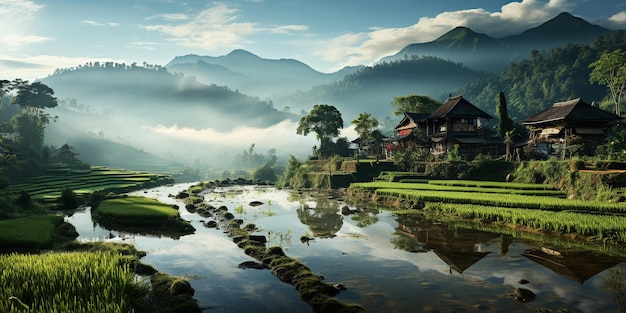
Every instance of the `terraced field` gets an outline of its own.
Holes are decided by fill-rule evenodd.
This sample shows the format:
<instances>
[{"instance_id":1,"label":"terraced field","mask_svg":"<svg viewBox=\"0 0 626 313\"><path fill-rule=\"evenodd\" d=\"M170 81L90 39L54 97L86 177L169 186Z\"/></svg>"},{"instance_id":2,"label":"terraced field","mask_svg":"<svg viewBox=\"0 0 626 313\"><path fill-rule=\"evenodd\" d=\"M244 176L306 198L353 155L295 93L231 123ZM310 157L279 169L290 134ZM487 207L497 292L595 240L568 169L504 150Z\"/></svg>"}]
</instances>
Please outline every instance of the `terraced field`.
<instances>
[{"instance_id":1,"label":"terraced field","mask_svg":"<svg viewBox=\"0 0 626 313\"><path fill-rule=\"evenodd\" d=\"M82 169L78 170L65 167L52 168L47 170L47 175L36 177L26 182L9 186L9 192L18 194L25 191L33 200L50 201L54 201L59 198L63 190L68 188L74 192L78 196L90 194L96 191L113 192L122 192L161 185L175 182L172 177L163 175L129 171L121 169L112 169L100 166L94 166L89 169Z\"/></svg>"}]
</instances>

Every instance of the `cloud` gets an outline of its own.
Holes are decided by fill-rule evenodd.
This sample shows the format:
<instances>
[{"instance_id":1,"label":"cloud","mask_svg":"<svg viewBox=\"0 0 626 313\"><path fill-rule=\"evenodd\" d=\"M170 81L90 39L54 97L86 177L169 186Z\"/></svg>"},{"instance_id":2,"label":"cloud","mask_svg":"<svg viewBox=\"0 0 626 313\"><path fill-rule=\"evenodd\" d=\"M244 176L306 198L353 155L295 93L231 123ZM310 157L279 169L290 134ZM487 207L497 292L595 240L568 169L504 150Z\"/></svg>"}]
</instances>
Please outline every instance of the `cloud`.
<instances>
[{"instance_id":1,"label":"cloud","mask_svg":"<svg viewBox=\"0 0 626 313\"><path fill-rule=\"evenodd\" d=\"M186 14L180 13L175 13L171 14L160 14L151 16L147 18L146 19L146 20L157 19L161 19L171 21L175 21L188 20L189 18Z\"/></svg>"},{"instance_id":2,"label":"cloud","mask_svg":"<svg viewBox=\"0 0 626 313\"><path fill-rule=\"evenodd\" d=\"M187 47L200 48L206 50L212 50L228 48L240 48L242 44L252 42L250 38L254 35L262 33L287 34L296 31L301 31L309 29L305 26L301 25L288 25L264 26L251 22L239 22L239 10L231 6L224 4L216 4L211 7L189 18L186 22L178 24L174 23L178 20L170 19L172 23L168 24L141 25L143 29L160 32L168 36L168 40L182 46ZM180 16L182 21L182 15L174 14L170 16Z\"/></svg>"},{"instance_id":3,"label":"cloud","mask_svg":"<svg viewBox=\"0 0 626 313\"><path fill-rule=\"evenodd\" d=\"M617 29L622 29L626 27L626 11L622 11L610 17L605 24L608 28L609 27Z\"/></svg>"},{"instance_id":4,"label":"cloud","mask_svg":"<svg viewBox=\"0 0 626 313\"><path fill-rule=\"evenodd\" d=\"M90 62L109 62L124 63L124 61L106 58L72 57L55 56L47 55L30 56L17 59L16 58L0 55L0 77L7 79L12 79L19 78L30 81L47 76L53 73L56 69L73 67ZM15 77L16 73L19 73L19 77Z\"/></svg>"},{"instance_id":5,"label":"cloud","mask_svg":"<svg viewBox=\"0 0 626 313\"><path fill-rule=\"evenodd\" d=\"M120 25L119 23L112 22L106 23L102 23L91 20L85 20L81 21L81 24L93 26L103 27L105 26L112 27L116 27Z\"/></svg>"},{"instance_id":6,"label":"cloud","mask_svg":"<svg viewBox=\"0 0 626 313\"><path fill-rule=\"evenodd\" d=\"M31 23L37 16L37 15L44 7L33 2L22 0L0 0L0 28L3 34L0 38L0 46L11 50L27 44L46 42L51 38L35 35L30 33Z\"/></svg>"},{"instance_id":7,"label":"cloud","mask_svg":"<svg viewBox=\"0 0 626 313\"><path fill-rule=\"evenodd\" d=\"M369 32L343 34L319 46L314 53L327 61L337 63L337 69L347 66L372 63L383 57L397 52L409 44L432 41L454 28L458 26L466 26L479 33L485 33L494 37L503 37L517 34L528 28L537 26L564 11L568 11L572 6L571 2L564 0L551 0L547 1L533 0L523 0L519 2L511 2L502 6L500 12L489 12L483 9L472 9L439 13L436 17L422 17L416 24L402 28L374 28Z\"/></svg>"}]
</instances>

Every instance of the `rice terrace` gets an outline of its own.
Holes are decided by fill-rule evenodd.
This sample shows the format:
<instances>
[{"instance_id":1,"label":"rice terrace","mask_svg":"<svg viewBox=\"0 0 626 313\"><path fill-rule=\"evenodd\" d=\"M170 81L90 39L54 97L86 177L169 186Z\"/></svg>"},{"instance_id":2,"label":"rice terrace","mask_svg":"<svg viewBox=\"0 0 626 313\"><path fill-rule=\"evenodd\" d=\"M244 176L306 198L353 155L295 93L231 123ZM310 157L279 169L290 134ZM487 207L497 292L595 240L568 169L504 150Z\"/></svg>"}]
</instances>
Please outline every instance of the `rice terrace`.
<instances>
[{"instance_id":1,"label":"rice terrace","mask_svg":"<svg viewBox=\"0 0 626 313\"><path fill-rule=\"evenodd\" d=\"M393 0L383 3L280 1L205 2L199 1L94 1L0 0L3 51L0 64L0 313L92 312L115 313L261 313L470 312L569 313L626 312L626 131L623 106L626 86L626 10L611 1L497 0L475 6L463 1L425 1ZM268 56L284 55L272 60L243 49L253 48Z\"/></svg>"}]
</instances>

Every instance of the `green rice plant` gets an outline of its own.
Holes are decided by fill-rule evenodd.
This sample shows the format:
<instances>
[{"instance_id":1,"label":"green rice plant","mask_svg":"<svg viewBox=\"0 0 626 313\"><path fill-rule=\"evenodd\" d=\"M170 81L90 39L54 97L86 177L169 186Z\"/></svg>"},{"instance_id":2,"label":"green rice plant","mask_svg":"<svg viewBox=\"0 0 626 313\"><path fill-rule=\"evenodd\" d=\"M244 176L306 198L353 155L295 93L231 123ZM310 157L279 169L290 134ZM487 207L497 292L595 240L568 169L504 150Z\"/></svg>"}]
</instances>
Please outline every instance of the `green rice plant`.
<instances>
[{"instance_id":1,"label":"green rice plant","mask_svg":"<svg viewBox=\"0 0 626 313\"><path fill-rule=\"evenodd\" d=\"M349 186L352 188L373 190L380 189L397 189L420 190L443 191L453 191L462 192L481 193L514 194L540 196L552 196L559 197L563 196L563 192L556 190L524 189L488 187L452 185L442 184L431 184L430 180L426 182L382 182L354 183ZM489 186L487 183L485 186Z\"/></svg>"},{"instance_id":2,"label":"green rice plant","mask_svg":"<svg viewBox=\"0 0 626 313\"><path fill-rule=\"evenodd\" d=\"M143 197L134 196L128 197L109 199L102 201L98 206L97 211L99 215L106 217L121 219L129 218L133 219L152 220L167 220L173 218L179 217L179 212L170 205L162 203L155 199Z\"/></svg>"},{"instance_id":3,"label":"green rice plant","mask_svg":"<svg viewBox=\"0 0 626 313\"><path fill-rule=\"evenodd\" d=\"M533 210L517 208L508 208L468 204L430 203L425 206L425 210L436 210L444 213L453 214L466 219L478 219L483 221L509 223L546 231L577 234L585 236L594 236L600 239L609 237L616 238L623 242L626 242L626 237L622 236L626 233L626 217L622 216L614 216L585 214L573 212L559 212L540 210Z\"/></svg>"},{"instance_id":4,"label":"green rice plant","mask_svg":"<svg viewBox=\"0 0 626 313\"><path fill-rule=\"evenodd\" d=\"M55 215L34 215L30 216L0 221L0 248L20 247L40 249L51 248L54 242L54 236L55 228L64 222L63 216Z\"/></svg>"},{"instance_id":5,"label":"green rice plant","mask_svg":"<svg viewBox=\"0 0 626 313\"><path fill-rule=\"evenodd\" d=\"M490 188L516 189L529 190L552 190L556 189L551 185L545 184L519 183L505 182L483 181L459 180L429 180L428 184L455 186L475 187Z\"/></svg>"},{"instance_id":6,"label":"green rice plant","mask_svg":"<svg viewBox=\"0 0 626 313\"><path fill-rule=\"evenodd\" d=\"M0 291L0 312L22 312L27 313L62 312L99 312L110 313L135 312L131 305L131 296L138 286L135 280L134 275L122 257L117 254L101 252L92 253L80 252L70 253L51 253L39 255L21 255L15 254L0 256L0 281L3 287Z\"/></svg>"},{"instance_id":7,"label":"green rice plant","mask_svg":"<svg viewBox=\"0 0 626 313\"><path fill-rule=\"evenodd\" d=\"M519 208L555 211L569 210L586 212L611 213L626 213L626 203L593 201L589 200L574 200L552 197L511 194L504 197L500 194L490 193L473 193L454 191L411 190L409 189L376 189L375 194L379 196L383 196L394 197L418 201L429 202L458 203Z\"/></svg>"}]
</instances>

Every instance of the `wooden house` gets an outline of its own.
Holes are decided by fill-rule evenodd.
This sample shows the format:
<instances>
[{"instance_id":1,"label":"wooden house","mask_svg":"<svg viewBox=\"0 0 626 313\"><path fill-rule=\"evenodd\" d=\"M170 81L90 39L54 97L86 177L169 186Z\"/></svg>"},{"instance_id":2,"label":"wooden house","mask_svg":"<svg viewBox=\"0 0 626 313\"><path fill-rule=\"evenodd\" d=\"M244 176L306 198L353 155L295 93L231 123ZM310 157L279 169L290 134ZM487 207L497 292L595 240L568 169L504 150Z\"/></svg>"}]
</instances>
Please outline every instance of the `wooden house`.
<instances>
[{"instance_id":1,"label":"wooden house","mask_svg":"<svg viewBox=\"0 0 626 313\"><path fill-rule=\"evenodd\" d=\"M67 144L67 143L62 145L62 147L56 150L51 154L50 159L50 163L59 163L70 164L74 163L78 161L76 157L78 154L72 151L73 147Z\"/></svg>"},{"instance_id":2,"label":"wooden house","mask_svg":"<svg viewBox=\"0 0 626 313\"><path fill-rule=\"evenodd\" d=\"M621 117L584 102L580 97L566 102L557 102L550 108L525 119L521 123L530 129L529 139L529 143L535 146L544 154L549 155L553 155L556 151L552 145L560 145L562 155L564 156L567 146L574 143L582 145L584 154L593 154L597 145L602 143L610 126L615 122L621 119Z\"/></svg>"},{"instance_id":3,"label":"wooden house","mask_svg":"<svg viewBox=\"0 0 626 313\"><path fill-rule=\"evenodd\" d=\"M407 113L395 129L400 139L410 135L425 139L420 141L434 154L444 154L457 147L461 155L470 158L480 153L492 155L504 155L504 140L499 137L486 134L482 129L483 122L494 118L490 115L460 96L448 98L444 104L428 115L411 113Z\"/></svg>"}]
</instances>

